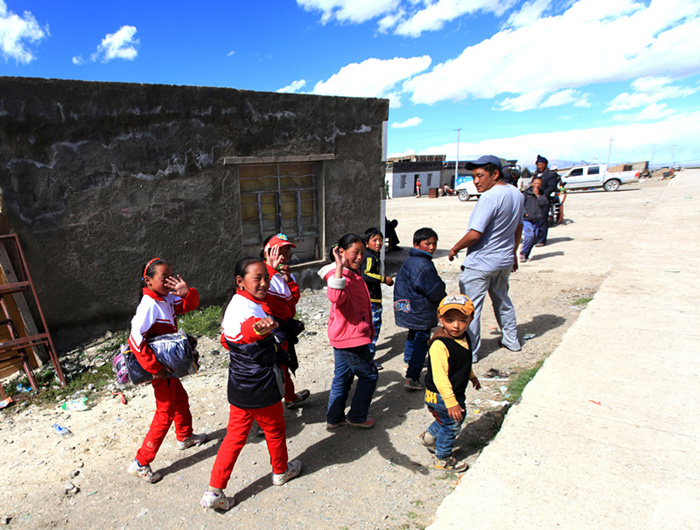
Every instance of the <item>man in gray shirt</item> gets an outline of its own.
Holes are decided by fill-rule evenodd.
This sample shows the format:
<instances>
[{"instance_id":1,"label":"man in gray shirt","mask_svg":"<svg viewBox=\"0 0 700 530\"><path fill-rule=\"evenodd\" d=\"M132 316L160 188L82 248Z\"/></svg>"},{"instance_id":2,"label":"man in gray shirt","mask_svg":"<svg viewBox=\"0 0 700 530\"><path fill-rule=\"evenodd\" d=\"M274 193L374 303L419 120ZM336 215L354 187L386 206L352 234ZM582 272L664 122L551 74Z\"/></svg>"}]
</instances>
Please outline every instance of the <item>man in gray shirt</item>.
<instances>
[{"instance_id":1,"label":"man in gray shirt","mask_svg":"<svg viewBox=\"0 0 700 530\"><path fill-rule=\"evenodd\" d=\"M500 344L512 351L519 351L521 347L517 335L517 325L514 307L508 295L510 273L518 268L517 250L521 240L523 224L523 196L515 187L502 182L502 166L499 158L487 155L467 164L467 169L473 170L474 184L481 195L470 218L468 231L449 251L449 261L453 260L459 250L467 248L467 254L461 267L460 282L460 292L470 298L474 304L475 316L468 329L473 349L473 362L477 362L480 345L480 317L485 296L488 292L493 304L495 315L503 335Z\"/></svg>"}]
</instances>

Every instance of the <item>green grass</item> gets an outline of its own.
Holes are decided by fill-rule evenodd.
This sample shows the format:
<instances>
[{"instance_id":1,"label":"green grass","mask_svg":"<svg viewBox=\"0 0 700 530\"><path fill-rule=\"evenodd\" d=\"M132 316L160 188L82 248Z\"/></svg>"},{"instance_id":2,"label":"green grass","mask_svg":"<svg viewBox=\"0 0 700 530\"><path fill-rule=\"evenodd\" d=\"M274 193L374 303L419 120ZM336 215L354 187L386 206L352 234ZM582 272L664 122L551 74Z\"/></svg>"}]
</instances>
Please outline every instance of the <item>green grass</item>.
<instances>
[{"instance_id":1,"label":"green grass","mask_svg":"<svg viewBox=\"0 0 700 530\"><path fill-rule=\"evenodd\" d=\"M587 304L594 299L591 297L581 297L576 300L573 303L574 306L586 305Z\"/></svg>"},{"instance_id":2,"label":"green grass","mask_svg":"<svg viewBox=\"0 0 700 530\"><path fill-rule=\"evenodd\" d=\"M85 390L91 383L98 390L115 381L115 377L110 360L100 367L93 368L68 380L65 387L59 387L52 370L37 370L34 375L41 390L38 394L30 393L18 395L15 388L20 383L25 386L30 386L26 376L15 379L10 383L2 386L7 395L12 395L14 399L18 400L20 396L24 396L22 400L28 403L40 405L59 402L70 399L73 394L80 390ZM21 410L14 404L11 408L4 410Z\"/></svg>"},{"instance_id":3,"label":"green grass","mask_svg":"<svg viewBox=\"0 0 700 530\"><path fill-rule=\"evenodd\" d=\"M179 328L183 331L195 337L200 337L205 336L211 338L219 337L220 331L221 306L211 306L209 307L189 312L179 317Z\"/></svg>"},{"instance_id":4,"label":"green grass","mask_svg":"<svg viewBox=\"0 0 700 530\"><path fill-rule=\"evenodd\" d=\"M509 400L513 402L517 401L520 397L524 389L527 385L530 382L541 367L544 361L542 360L536 363L532 368L526 369L519 373L517 379L508 386L508 392L510 395Z\"/></svg>"}]
</instances>

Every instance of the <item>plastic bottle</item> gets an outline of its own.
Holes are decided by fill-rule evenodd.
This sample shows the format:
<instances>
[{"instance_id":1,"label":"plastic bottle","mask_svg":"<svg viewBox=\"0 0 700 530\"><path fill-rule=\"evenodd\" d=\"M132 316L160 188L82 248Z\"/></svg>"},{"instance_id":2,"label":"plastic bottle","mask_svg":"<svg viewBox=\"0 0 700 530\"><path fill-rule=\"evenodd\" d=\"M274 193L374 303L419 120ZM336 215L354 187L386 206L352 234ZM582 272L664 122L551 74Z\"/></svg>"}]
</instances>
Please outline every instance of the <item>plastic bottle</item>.
<instances>
[{"instance_id":1,"label":"plastic bottle","mask_svg":"<svg viewBox=\"0 0 700 530\"><path fill-rule=\"evenodd\" d=\"M80 411L87 410L89 407L86 402L87 402L87 397L83 397L74 399L67 401L63 403L62 408L67 411Z\"/></svg>"},{"instance_id":2,"label":"plastic bottle","mask_svg":"<svg viewBox=\"0 0 700 530\"><path fill-rule=\"evenodd\" d=\"M60 424L54 423L53 425L55 433L62 437L67 437L72 435L72 432L68 429L59 425Z\"/></svg>"}]
</instances>

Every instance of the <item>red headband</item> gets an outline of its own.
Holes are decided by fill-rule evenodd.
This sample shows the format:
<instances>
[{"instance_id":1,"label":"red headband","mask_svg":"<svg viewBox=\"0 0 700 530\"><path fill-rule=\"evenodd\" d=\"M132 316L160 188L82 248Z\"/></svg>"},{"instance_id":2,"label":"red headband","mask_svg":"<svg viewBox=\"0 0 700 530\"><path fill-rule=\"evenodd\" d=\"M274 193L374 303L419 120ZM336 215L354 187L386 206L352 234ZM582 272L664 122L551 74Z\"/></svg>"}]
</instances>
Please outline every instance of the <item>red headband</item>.
<instances>
[{"instance_id":1,"label":"red headband","mask_svg":"<svg viewBox=\"0 0 700 530\"><path fill-rule=\"evenodd\" d=\"M160 260L160 258L155 258L150 261L149 261L145 267L143 275L143 278L144 280L147 275L147 271L151 264L156 261Z\"/></svg>"}]
</instances>

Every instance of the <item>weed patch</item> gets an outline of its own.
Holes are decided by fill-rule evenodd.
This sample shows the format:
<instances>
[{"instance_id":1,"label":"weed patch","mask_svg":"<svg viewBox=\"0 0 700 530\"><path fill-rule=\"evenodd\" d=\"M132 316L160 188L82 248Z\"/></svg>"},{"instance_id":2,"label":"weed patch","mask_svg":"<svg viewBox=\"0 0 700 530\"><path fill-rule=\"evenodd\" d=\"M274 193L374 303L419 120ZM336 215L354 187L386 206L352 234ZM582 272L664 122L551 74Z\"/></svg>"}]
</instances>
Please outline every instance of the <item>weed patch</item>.
<instances>
[{"instance_id":1,"label":"weed patch","mask_svg":"<svg viewBox=\"0 0 700 530\"><path fill-rule=\"evenodd\" d=\"M508 386L508 392L510 395L509 400L513 402L517 401L520 397L524 389L527 385L530 382L541 367L544 361L539 361L531 368L526 369L519 373L517 378Z\"/></svg>"},{"instance_id":2,"label":"weed patch","mask_svg":"<svg viewBox=\"0 0 700 530\"><path fill-rule=\"evenodd\" d=\"M211 306L209 307L189 312L179 317L179 328L186 333L195 337L200 337L205 336L211 338L217 338L220 334L220 330L221 306Z\"/></svg>"}]
</instances>

